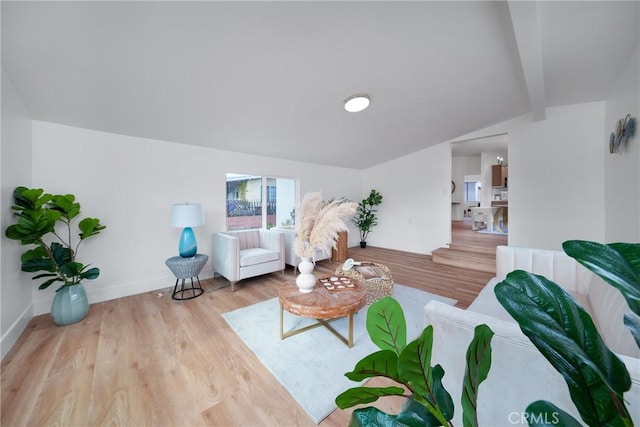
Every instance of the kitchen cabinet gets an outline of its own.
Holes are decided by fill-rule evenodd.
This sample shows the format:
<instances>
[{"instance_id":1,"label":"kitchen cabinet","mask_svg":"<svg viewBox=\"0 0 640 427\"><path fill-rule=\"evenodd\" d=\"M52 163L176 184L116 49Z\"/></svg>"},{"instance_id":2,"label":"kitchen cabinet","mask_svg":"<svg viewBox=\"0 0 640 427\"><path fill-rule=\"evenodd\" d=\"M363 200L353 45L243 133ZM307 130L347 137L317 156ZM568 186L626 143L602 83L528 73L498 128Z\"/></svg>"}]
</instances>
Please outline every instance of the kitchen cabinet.
<instances>
[{"instance_id":1,"label":"kitchen cabinet","mask_svg":"<svg viewBox=\"0 0 640 427\"><path fill-rule=\"evenodd\" d=\"M492 165L492 187L508 187L508 166L500 165Z\"/></svg>"}]
</instances>

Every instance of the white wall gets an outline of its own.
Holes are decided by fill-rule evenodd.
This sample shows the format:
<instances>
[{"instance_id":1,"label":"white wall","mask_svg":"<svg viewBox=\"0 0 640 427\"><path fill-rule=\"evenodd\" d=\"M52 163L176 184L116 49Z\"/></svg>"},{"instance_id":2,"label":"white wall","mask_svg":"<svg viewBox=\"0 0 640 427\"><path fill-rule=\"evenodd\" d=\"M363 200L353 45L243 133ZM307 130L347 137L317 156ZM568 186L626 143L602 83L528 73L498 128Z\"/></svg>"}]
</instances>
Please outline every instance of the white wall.
<instances>
[{"instance_id":1,"label":"white wall","mask_svg":"<svg viewBox=\"0 0 640 427\"><path fill-rule=\"evenodd\" d=\"M563 107L547 108L547 120L532 123L519 129L514 129L509 140L510 165L509 169L510 245L539 247L560 250L563 241L573 239L604 241L604 182L602 142L604 103L598 102Z\"/></svg>"},{"instance_id":2,"label":"white wall","mask_svg":"<svg viewBox=\"0 0 640 427\"><path fill-rule=\"evenodd\" d=\"M187 200L204 203L206 225L196 229L200 252L210 254L210 233L224 228L225 174L240 171L264 175L300 178L300 194L310 191L322 191L325 198L344 196L359 201L374 187L385 197L379 211L379 224L367 239L371 245L427 254L450 241L450 183L452 162L449 142L362 171L328 167L93 131L37 121L33 122L33 169L30 163L31 151L28 115L16 98L3 93L2 197L3 227L10 199L6 189L25 183L51 191L75 193L83 207L83 214L100 218L109 228L81 248L80 260L101 267L101 277L87 286L91 303L171 286L174 280L164 263L165 259L176 254L180 230L169 228L170 204ZM605 234L604 140L605 102L548 108L546 121L536 122L524 116L466 135L464 139L509 132L510 245L560 249L562 241L575 238L603 241ZM29 277L19 272L19 245L2 239L2 292L22 290L23 314L2 317L3 352L8 318L13 322L31 317L24 288L13 288L17 278ZM35 314L48 313L53 290L40 292L32 285ZM357 230L351 227L348 245L358 245ZM622 180L628 179L634 172L622 171ZM209 263L201 276L212 276ZM639 195L640 181L635 180L634 194ZM618 103L612 98L606 105L609 110ZM12 302L12 312L20 311L19 305ZM11 119L19 130L11 133ZM7 119L12 110L16 117ZM12 252L15 262L9 261Z\"/></svg>"},{"instance_id":3,"label":"white wall","mask_svg":"<svg viewBox=\"0 0 640 427\"><path fill-rule=\"evenodd\" d=\"M478 138L488 135L509 133L509 245L561 250L562 242L571 239L604 241L604 154L602 149L604 126L604 101L548 108L546 120L536 122L526 115L456 138L456 140ZM371 188L376 188L385 197L379 211L379 224L370 235L368 244L426 254L450 241L450 190L451 164L450 141L366 170L363 176L363 187L366 193Z\"/></svg>"},{"instance_id":4,"label":"white wall","mask_svg":"<svg viewBox=\"0 0 640 427\"><path fill-rule=\"evenodd\" d=\"M605 153L605 241L610 242L640 242L640 122L640 87L639 50L637 49L618 78L610 96L606 103L605 124L602 149ZM613 154L609 153L607 142L610 134L615 130L616 122L629 113L636 119L636 134L623 151Z\"/></svg>"},{"instance_id":5,"label":"white wall","mask_svg":"<svg viewBox=\"0 0 640 427\"><path fill-rule=\"evenodd\" d=\"M210 149L182 144L106 133L38 121L33 121L33 185L52 193L73 193L82 206L83 216L98 217L108 228L101 234L84 242L79 254L79 261L93 264L101 269L100 277L86 285L91 303L171 286L175 280L164 263L167 258L176 255L180 230L169 227L170 204L187 201L201 202L205 211L206 226L195 228L199 252L210 255L211 232L225 229L226 172L238 172L285 177L299 177L301 195L309 191L322 191L325 198L344 196L356 200L361 198L361 171L336 168ZM48 312L54 289L34 292L34 310L36 314ZM356 229L350 233L350 245L358 244ZM200 277L212 277L210 261Z\"/></svg>"},{"instance_id":6,"label":"white wall","mask_svg":"<svg viewBox=\"0 0 640 427\"><path fill-rule=\"evenodd\" d=\"M0 157L1 163L1 185L0 214L2 234L0 249L0 305L1 357L3 358L15 343L33 315L31 291L33 285L30 276L20 271L20 258L24 248L19 242L7 239L4 235L6 228L15 221L11 210L14 188L21 185L27 186L31 184L32 163L31 120L29 113L6 74L3 70L1 74L2 124Z\"/></svg>"},{"instance_id":7,"label":"white wall","mask_svg":"<svg viewBox=\"0 0 640 427\"><path fill-rule=\"evenodd\" d=\"M505 132L509 134L509 245L559 250L563 241L571 239L604 241L604 153L602 149L604 126L604 102L589 103L547 108L547 120L535 122L527 115L486 128L460 137L455 140L473 138Z\"/></svg>"},{"instance_id":8,"label":"white wall","mask_svg":"<svg viewBox=\"0 0 640 427\"><path fill-rule=\"evenodd\" d=\"M451 149L448 143L439 145L369 168L363 172L363 188L366 196L373 187L382 194L383 200L379 208L379 225L373 229L367 241L370 245L419 253L428 253L448 243L451 235Z\"/></svg>"}]
</instances>

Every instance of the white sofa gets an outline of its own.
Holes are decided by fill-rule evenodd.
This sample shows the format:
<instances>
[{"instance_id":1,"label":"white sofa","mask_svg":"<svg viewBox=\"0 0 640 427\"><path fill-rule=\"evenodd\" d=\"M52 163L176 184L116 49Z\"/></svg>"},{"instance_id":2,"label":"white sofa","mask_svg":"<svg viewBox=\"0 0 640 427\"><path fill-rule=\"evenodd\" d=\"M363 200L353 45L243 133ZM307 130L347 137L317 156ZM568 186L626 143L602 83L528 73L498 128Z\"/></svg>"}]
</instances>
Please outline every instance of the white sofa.
<instances>
[{"instance_id":1,"label":"white sofa","mask_svg":"<svg viewBox=\"0 0 640 427\"><path fill-rule=\"evenodd\" d=\"M500 304L494 294L494 286L504 279L509 272L519 269L542 275L568 290L591 315L603 339L625 364L631 376L632 387L624 396L635 425L640 425L640 352L631 335L623 323L623 314L631 311L619 291L607 284L563 252L501 246L497 248L496 275L483 289L471 305L465 310L434 301L428 303L424 310L424 325L432 324L434 328L434 338L432 364L441 364L445 371L443 383L457 404L453 424L462 425L460 399L464 374L466 349L472 339L475 326L485 323L495 332L492 342L492 365L487 379L480 385L478 404L479 426L503 426L522 424L521 415L529 404L537 400L548 400L571 414L577 419L581 419L571 399L564 379L542 355L521 331L518 325Z\"/></svg>"},{"instance_id":2,"label":"white sofa","mask_svg":"<svg viewBox=\"0 0 640 427\"><path fill-rule=\"evenodd\" d=\"M296 255L295 247L296 233L294 228L279 227L272 229L281 232L284 234L285 248L285 263L294 267L294 271L300 262L300 258ZM314 256L314 261L318 261L328 259L331 257L331 253L328 253L321 250L317 250Z\"/></svg>"},{"instance_id":3,"label":"white sofa","mask_svg":"<svg viewBox=\"0 0 640 427\"><path fill-rule=\"evenodd\" d=\"M243 279L278 271L284 271L285 265L284 235L276 230L253 229L245 230L220 232L212 234L212 259L214 271L228 279L231 283L231 291L235 290L235 283Z\"/></svg>"}]
</instances>

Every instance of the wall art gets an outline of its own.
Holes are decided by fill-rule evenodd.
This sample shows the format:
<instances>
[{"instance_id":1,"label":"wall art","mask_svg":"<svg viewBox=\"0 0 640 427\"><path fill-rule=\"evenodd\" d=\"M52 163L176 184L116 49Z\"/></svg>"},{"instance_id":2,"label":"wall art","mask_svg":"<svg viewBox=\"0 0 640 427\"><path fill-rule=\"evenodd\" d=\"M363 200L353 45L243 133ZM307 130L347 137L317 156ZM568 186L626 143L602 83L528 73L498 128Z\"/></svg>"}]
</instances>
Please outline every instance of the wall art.
<instances>
[{"instance_id":1,"label":"wall art","mask_svg":"<svg viewBox=\"0 0 640 427\"><path fill-rule=\"evenodd\" d=\"M610 153L617 153L626 145L627 141L633 137L635 130L636 123L636 119L627 114L624 118L617 121L615 132L610 133L609 146Z\"/></svg>"}]
</instances>

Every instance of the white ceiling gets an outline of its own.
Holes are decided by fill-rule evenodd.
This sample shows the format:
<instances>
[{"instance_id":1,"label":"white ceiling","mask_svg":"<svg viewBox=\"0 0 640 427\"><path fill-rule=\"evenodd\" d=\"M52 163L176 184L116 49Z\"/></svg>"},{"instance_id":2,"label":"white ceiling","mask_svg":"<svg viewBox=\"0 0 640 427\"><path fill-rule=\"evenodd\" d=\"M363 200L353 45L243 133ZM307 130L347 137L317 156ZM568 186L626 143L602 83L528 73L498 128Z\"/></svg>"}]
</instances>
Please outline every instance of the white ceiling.
<instances>
[{"instance_id":1,"label":"white ceiling","mask_svg":"<svg viewBox=\"0 0 640 427\"><path fill-rule=\"evenodd\" d=\"M454 157L465 157L480 156L482 152L491 153L504 153L508 152L508 134L499 134L497 135L488 135L484 137L459 141L455 141L451 143L451 152Z\"/></svg>"},{"instance_id":2,"label":"white ceiling","mask_svg":"<svg viewBox=\"0 0 640 427\"><path fill-rule=\"evenodd\" d=\"M337 166L367 168L530 111L544 119L544 107L606 99L615 79L640 40L638 2L484 2L306 1L294 2L18 2L2 1L2 66L35 119L109 132ZM362 113L346 113L341 102L351 93L368 92L372 105Z\"/></svg>"}]
</instances>

